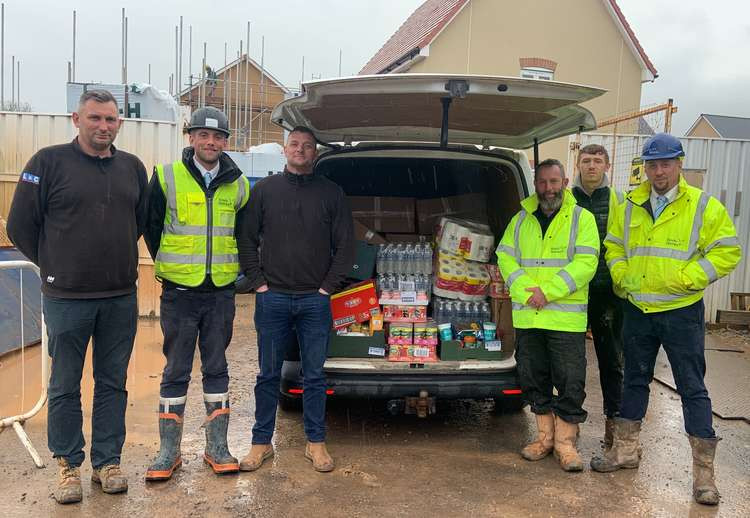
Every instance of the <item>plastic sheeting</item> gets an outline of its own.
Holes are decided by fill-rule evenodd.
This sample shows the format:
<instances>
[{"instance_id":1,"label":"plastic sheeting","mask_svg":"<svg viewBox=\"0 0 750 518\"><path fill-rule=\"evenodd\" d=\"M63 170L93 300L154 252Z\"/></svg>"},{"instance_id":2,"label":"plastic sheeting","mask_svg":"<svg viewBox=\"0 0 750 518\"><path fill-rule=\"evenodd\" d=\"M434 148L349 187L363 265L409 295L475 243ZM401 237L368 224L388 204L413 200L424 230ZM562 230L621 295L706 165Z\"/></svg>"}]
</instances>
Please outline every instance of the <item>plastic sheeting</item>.
<instances>
[{"instance_id":1,"label":"plastic sheeting","mask_svg":"<svg viewBox=\"0 0 750 518\"><path fill-rule=\"evenodd\" d=\"M42 316L41 305L40 281L38 275L30 269L14 270L0 270L0 355L11 350L19 348L22 342L21 331L21 292L20 279L23 275L23 340L27 346L41 340L41 320ZM0 262L15 260L27 260L24 256L14 248L0 248Z\"/></svg>"}]
</instances>

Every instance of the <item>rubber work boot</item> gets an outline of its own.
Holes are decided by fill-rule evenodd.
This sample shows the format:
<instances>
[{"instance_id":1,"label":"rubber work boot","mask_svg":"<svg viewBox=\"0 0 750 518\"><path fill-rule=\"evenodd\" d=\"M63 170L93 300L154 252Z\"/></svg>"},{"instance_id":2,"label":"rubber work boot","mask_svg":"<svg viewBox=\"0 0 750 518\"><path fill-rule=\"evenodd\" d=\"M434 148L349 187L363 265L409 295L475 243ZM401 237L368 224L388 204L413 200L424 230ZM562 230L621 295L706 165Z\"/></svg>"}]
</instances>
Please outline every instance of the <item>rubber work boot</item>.
<instances>
[{"instance_id":1,"label":"rubber work boot","mask_svg":"<svg viewBox=\"0 0 750 518\"><path fill-rule=\"evenodd\" d=\"M693 495L696 502L707 505L718 505L720 496L715 484L714 475L714 461L716 448L719 438L712 438L708 439L692 436L688 436L692 450L693 462Z\"/></svg>"},{"instance_id":2,"label":"rubber work boot","mask_svg":"<svg viewBox=\"0 0 750 518\"><path fill-rule=\"evenodd\" d=\"M79 468L70 466L67 460L58 456L57 461L60 468L58 485L54 492L54 497L57 502L62 504L76 503L82 501L82 488Z\"/></svg>"},{"instance_id":3,"label":"rubber work boot","mask_svg":"<svg viewBox=\"0 0 750 518\"><path fill-rule=\"evenodd\" d=\"M328 472L333 471L335 466L332 458L329 454L326 448L325 442L314 443L308 441L306 445L305 454L305 458L311 461L315 470L319 472Z\"/></svg>"},{"instance_id":4,"label":"rubber work boot","mask_svg":"<svg viewBox=\"0 0 750 518\"><path fill-rule=\"evenodd\" d=\"M238 468L242 471L254 471L260 468L266 459L268 459L274 456L274 452L273 447L269 444L253 444L248 454L241 461Z\"/></svg>"},{"instance_id":5,"label":"rubber work boot","mask_svg":"<svg viewBox=\"0 0 750 518\"><path fill-rule=\"evenodd\" d=\"M127 478L121 470L119 464L110 464L98 468L94 468L92 472L92 481L100 485L103 492L109 494L115 494L125 492L128 490L128 483Z\"/></svg>"},{"instance_id":6,"label":"rubber work boot","mask_svg":"<svg viewBox=\"0 0 750 518\"><path fill-rule=\"evenodd\" d=\"M230 454L227 443L227 435L230 411L227 392L222 394L204 394L204 399L207 415L204 425L206 436L206 446L204 454L204 461L211 466L212 470L217 474L235 473L239 471L239 464L237 459Z\"/></svg>"},{"instance_id":7,"label":"rubber work boot","mask_svg":"<svg viewBox=\"0 0 750 518\"><path fill-rule=\"evenodd\" d=\"M614 418L613 443L612 447L601 455L593 458L590 463L592 470L599 472L611 472L622 468L631 469L638 467L640 458L639 453L638 439L642 422L616 417Z\"/></svg>"},{"instance_id":8,"label":"rubber work boot","mask_svg":"<svg viewBox=\"0 0 750 518\"><path fill-rule=\"evenodd\" d=\"M183 428L183 417L186 400L186 396L178 398L160 398L159 413L159 423L160 447L158 455L146 472L145 477L146 481L162 481L170 479L174 472L182 465L180 448Z\"/></svg>"},{"instance_id":9,"label":"rubber work boot","mask_svg":"<svg viewBox=\"0 0 750 518\"><path fill-rule=\"evenodd\" d=\"M536 417L538 432L537 440L526 445L521 452L521 456L525 459L531 461L537 461L542 459L552 452L554 445L555 423L554 415L551 413L546 414L537 414Z\"/></svg>"},{"instance_id":10,"label":"rubber work boot","mask_svg":"<svg viewBox=\"0 0 750 518\"><path fill-rule=\"evenodd\" d=\"M554 452L555 458L557 458L562 469L567 472L577 472L583 470L583 463L576 447L579 429L578 424L570 423L563 420L559 417L555 416Z\"/></svg>"}]
</instances>

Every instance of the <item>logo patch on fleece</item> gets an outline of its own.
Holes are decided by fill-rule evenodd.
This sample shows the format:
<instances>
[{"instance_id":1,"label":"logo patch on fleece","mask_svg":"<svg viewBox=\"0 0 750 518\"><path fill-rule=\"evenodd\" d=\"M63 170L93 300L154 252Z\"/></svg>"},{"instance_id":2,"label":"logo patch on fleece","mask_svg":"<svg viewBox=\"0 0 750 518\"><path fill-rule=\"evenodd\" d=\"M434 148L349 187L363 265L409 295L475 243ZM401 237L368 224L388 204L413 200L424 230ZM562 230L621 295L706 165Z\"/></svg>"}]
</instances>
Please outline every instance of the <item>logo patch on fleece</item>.
<instances>
[{"instance_id":1,"label":"logo patch on fleece","mask_svg":"<svg viewBox=\"0 0 750 518\"><path fill-rule=\"evenodd\" d=\"M40 177L33 174L34 173L28 172L23 172L21 176L21 180L25 182L30 183L37 185L38 185L40 181Z\"/></svg>"}]
</instances>

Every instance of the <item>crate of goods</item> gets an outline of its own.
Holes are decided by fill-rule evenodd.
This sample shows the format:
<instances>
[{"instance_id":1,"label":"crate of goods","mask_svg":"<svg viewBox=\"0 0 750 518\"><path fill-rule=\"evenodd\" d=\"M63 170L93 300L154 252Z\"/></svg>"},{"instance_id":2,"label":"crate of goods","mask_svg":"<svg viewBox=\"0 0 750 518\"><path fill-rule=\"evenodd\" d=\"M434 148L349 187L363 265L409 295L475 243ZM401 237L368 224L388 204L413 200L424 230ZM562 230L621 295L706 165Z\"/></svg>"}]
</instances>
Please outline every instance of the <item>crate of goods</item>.
<instances>
[{"instance_id":1,"label":"crate of goods","mask_svg":"<svg viewBox=\"0 0 750 518\"><path fill-rule=\"evenodd\" d=\"M344 291L331 296L331 309L333 320L333 326L337 329L349 326L354 323L360 323L368 321L375 314L380 313L374 282L370 281L358 284Z\"/></svg>"},{"instance_id":2,"label":"crate of goods","mask_svg":"<svg viewBox=\"0 0 750 518\"><path fill-rule=\"evenodd\" d=\"M372 331L372 335L361 333L342 333L332 332L329 341L328 352L327 356L331 358L378 358L382 359L386 358L387 347L386 345L385 332L381 330L379 331Z\"/></svg>"},{"instance_id":3,"label":"crate of goods","mask_svg":"<svg viewBox=\"0 0 750 518\"><path fill-rule=\"evenodd\" d=\"M501 340L496 337L496 325L490 321L480 324L474 322L455 325L450 339L441 339L440 350L440 359L444 361L481 360L500 360L504 358L504 353Z\"/></svg>"}]
</instances>

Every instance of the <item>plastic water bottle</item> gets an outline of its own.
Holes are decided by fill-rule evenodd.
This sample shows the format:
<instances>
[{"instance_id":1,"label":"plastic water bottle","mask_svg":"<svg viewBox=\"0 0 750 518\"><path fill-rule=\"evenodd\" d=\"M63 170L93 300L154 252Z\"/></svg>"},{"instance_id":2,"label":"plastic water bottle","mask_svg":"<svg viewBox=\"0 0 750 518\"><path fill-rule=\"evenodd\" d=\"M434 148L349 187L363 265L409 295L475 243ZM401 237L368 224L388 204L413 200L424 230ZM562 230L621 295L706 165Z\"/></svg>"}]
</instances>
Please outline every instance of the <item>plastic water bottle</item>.
<instances>
[{"instance_id":1,"label":"plastic water bottle","mask_svg":"<svg viewBox=\"0 0 750 518\"><path fill-rule=\"evenodd\" d=\"M414 249L411 243L407 243L404 248L404 273L408 273L411 274L415 273L414 262L415 255L414 253Z\"/></svg>"},{"instance_id":2,"label":"plastic water bottle","mask_svg":"<svg viewBox=\"0 0 750 518\"><path fill-rule=\"evenodd\" d=\"M483 302L482 305L482 321L485 322L490 322L492 321L492 317L490 305L488 302Z\"/></svg>"},{"instance_id":3,"label":"plastic water bottle","mask_svg":"<svg viewBox=\"0 0 750 518\"><path fill-rule=\"evenodd\" d=\"M381 243L378 247L376 258L376 273L381 274L385 272L384 268L385 252L386 245Z\"/></svg>"},{"instance_id":4,"label":"plastic water bottle","mask_svg":"<svg viewBox=\"0 0 750 518\"><path fill-rule=\"evenodd\" d=\"M384 251L384 263L383 268L385 273L393 273L394 269L394 256L395 250L393 244L388 244Z\"/></svg>"},{"instance_id":5,"label":"plastic water bottle","mask_svg":"<svg viewBox=\"0 0 750 518\"><path fill-rule=\"evenodd\" d=\"M433 314L433 319L439 324L444 322L443 319L444 307L443 300L439 298L434 299Z\"/></svg>"},{"instance_id":6,"label":"plastic water bottle","mask_svg":"<svg viewBox=\"0 0 750 518\"><path fill-rule=\"evenodd\" d=\"M432 266L433 252L431 247L428 243L424 243L422 251L422 269L423 273L428 274L432 274Z\"/></svg>"}]
</instances>

